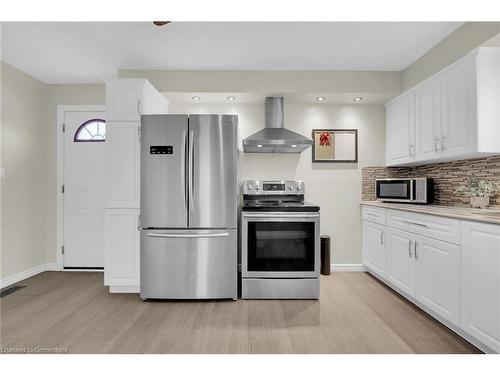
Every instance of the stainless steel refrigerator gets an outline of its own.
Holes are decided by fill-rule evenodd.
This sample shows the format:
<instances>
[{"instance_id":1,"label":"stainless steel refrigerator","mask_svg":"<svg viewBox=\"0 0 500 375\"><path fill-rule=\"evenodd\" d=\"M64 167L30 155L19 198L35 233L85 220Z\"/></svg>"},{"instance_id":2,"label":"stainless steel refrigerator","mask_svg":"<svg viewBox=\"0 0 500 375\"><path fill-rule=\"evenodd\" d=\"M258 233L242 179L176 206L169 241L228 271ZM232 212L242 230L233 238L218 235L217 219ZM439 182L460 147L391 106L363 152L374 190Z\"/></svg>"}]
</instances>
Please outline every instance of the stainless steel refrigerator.
<instances>
[{"instance_id":1,"label":"stainless steel refrigerator","mask_svg":"<svg viewBox=\"0 0 500 375\"><path fill-rule=\"evenodd\" d=\"M188 299L237 298L237 163L237 135L238 117L231 115L170 115L144 115L141 119L141 256L140 260L141 298Z\"/></svg>"}]
</instances>

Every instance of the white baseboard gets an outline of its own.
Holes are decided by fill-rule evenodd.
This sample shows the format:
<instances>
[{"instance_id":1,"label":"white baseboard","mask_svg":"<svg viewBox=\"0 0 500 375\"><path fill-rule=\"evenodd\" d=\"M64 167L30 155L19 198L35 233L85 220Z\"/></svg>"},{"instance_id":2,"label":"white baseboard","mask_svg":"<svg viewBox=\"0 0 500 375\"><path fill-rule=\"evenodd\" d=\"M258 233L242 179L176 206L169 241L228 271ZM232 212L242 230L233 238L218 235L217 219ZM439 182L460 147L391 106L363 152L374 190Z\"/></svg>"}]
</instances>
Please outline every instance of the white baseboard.
<instances>
[{"instance_id":1,"label":"white baseboard","mask_svg":"<svg viewBox=\"0 0 500 375\"><path fill-rule=\"evenodd\" d=\"M61 271L61 270L56 263L47 263L45 264L46 268L45 271Z\"/></svg>"},{"instance_id":2,"label":"white baseboard","mask_svg":"<svg viewBox=\"0 0 500 375\"><path fill-rule=\"evenodd\" d=\"M112 293L140 293L140 286L120 286L122 285L116 286L110 286L109 288L109 292Z\"/></svg>"},{"instance_id":3,"label":"white baseboard","mask_svg":"<svg viewBox=\"0 0 500 375\"><path fill-rule=\"evenodd\" d=\"M363 264L331 264L331 271L334 272L368 272Z\"/></svg>"},{"instance_id":4,"label":"white baseboard","mask_svg":"<svg viewBox=\"0 0 500 375\"><path fill-rule=\"evenodd\" d=\"M0 288L4 288L11 285L43 272L48 271L57 271L58 269L56 263L46 263L41 265L33 267L29 269L7 277L0 279Z\"/></svg>"}]
</instances>

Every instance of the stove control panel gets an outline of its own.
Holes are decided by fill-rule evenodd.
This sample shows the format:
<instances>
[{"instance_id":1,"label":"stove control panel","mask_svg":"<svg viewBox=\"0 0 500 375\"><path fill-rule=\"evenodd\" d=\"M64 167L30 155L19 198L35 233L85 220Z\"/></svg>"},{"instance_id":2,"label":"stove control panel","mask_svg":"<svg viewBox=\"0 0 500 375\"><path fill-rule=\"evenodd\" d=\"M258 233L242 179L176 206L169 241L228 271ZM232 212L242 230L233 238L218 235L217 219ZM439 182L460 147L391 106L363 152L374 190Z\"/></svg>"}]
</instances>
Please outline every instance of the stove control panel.
<instances>
[{"instance_id":1,"label":"stove control panel","mask_svg":"<svg viewBox=\"0 0 500 375\"><path fill-rule=\"evenodd\" d=\"M304 195L304 181L280 181L258 180L251 180L243 182L243 194L246 195Z\"/></svg>"}]
</instances>

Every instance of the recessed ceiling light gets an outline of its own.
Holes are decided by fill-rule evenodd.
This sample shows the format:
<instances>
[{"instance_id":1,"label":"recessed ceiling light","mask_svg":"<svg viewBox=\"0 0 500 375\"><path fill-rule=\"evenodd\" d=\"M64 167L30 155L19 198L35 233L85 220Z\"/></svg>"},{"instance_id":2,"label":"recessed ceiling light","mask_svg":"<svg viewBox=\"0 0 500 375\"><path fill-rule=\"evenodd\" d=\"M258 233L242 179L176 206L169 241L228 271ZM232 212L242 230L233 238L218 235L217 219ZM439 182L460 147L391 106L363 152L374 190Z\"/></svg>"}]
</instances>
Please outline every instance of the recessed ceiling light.
<instances>
[{"instance_id":1,"label":"recessed ceiling light","mask_svg":"<svg viewBox=\"0 0 500 375\"><path fill-rule=\"evenodd\" d=\"M259 148L263 147L264 146L260 144L256 146L258 147Z\"/></svg>"},{"instance_id":2,"label":"recessed ceiling light","mask_svg":"<svg viewBox=\"0 0 500 375\"><path fill-rule=\"evenodd\" d=\"M236 97L234 96L228 96L227 99L229 101L235 101L236 99Z\"/></svg>"},{"instance_id":3,"label":"recessed ceiling light","mask_svg":"<svg viewBox=\"0 0 500 375\"><path fill-rule=\"evenodd\" d=\"M325 97L317 97L316 100L321 102L322 101L326 100L325 99Z\"/></svg>"},{"instance_id":4,"label":"recessed ceiling light","mask_svg":"<svg viewBox=\"0 0 500 375\"><path fill-rule=\"evenodd\" d=\"M363 100L363 97L356 97L353 99L355 102L359 102L359 101Z\"/></svg>"},{"instance_id":5,"label":"recessed ceiling light","mask_svg":"<svg viewBox=\"0 0 500 375\"><path fill-rule=\"evenodd\" d=\"M201 99L201 98L197 96L193 96L192 99L196 101L202 100Z\"/></svg>"},{"instance_id":6,"label":"recessed ceiling light","mask_svg":"<svg viewBox=\"0 0 500 375\"><path fill-rule=\"evenodd\" d=\"M294 144L292 144L291 147L293 148L298 147Z\"/></svg>"}]
</instances>

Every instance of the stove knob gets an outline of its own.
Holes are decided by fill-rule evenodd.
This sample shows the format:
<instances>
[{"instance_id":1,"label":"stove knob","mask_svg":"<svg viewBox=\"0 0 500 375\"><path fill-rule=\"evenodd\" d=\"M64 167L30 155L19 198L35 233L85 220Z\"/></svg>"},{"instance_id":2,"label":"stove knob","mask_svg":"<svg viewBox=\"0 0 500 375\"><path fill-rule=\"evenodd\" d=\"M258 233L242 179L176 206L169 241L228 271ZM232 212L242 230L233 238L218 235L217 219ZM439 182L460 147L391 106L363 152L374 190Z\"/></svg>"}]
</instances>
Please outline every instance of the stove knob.
<instances>
[{"instance_id":1,"label":"stove knob","mask_svg":"<svg viewBox=\"0 0 500 375\"><path fill-rule=\"evenodd\" d=\"M295 189L293 185L290 185L289 188L289 190L294 190Z\"/></svg>"},{"instance_id":2,"label":"stove knob","mask_svg":"<svg viewBox=\"0 0 500 375\"><path fill-rule=\"evenodd\" d=\"M253 188L254 187L250 184L247 185L248 190L252 190Z\"/></svg>"},{"instance_id":3,"label":"stove knob","mask_svg":"<svg viewBox=\"0 0 500 375\"><path fill-rule=\"evenodd\" d=\"M260 186L258 185L256 185L255 187L255 191L256 189L257 191L260 190Z\"/></svg>"}]
</instances>

